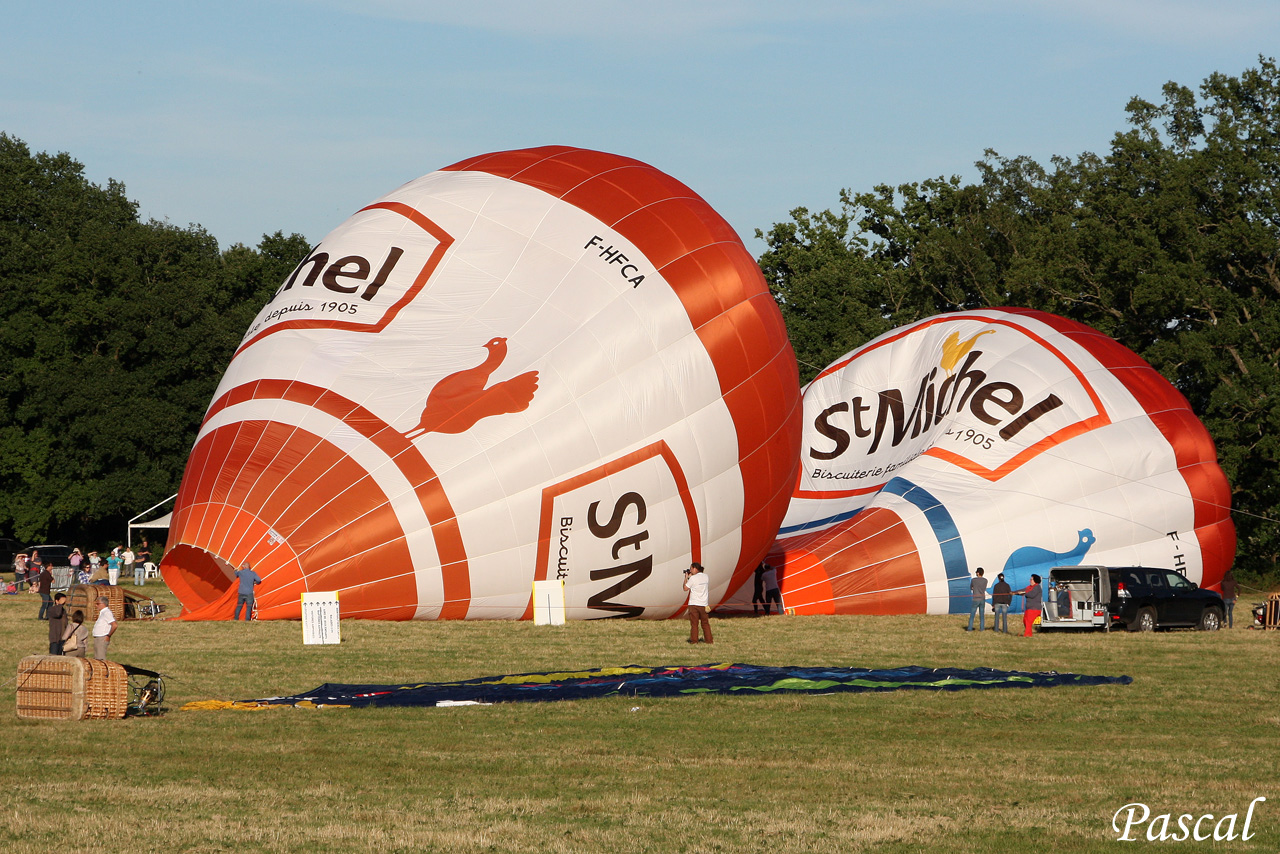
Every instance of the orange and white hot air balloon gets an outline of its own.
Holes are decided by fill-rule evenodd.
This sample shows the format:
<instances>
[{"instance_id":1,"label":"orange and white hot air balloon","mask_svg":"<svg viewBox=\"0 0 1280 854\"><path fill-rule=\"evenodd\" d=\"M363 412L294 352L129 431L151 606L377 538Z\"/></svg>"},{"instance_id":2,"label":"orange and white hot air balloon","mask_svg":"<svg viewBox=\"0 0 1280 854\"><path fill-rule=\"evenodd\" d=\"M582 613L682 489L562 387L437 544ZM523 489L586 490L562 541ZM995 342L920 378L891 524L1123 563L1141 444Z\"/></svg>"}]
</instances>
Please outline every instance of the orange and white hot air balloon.
<instances>
[{"instance_id":1,"label":"orange and white hot air balloon","mask_svg":"<svg viewBox=\"0 0 1280 854\"><path fill-rule=\"evenodd\" d=\"M532 581L561 579L569 618L673 616L686 604L681 572L692 559L706 565L716 600L741 583L772 543L796 477L801 417L795 362L781 318L756 265L732 230L702 199L678 181L636 160L581 149L550 147L480 156L410 182L356 213L316 245L258 314L224 375L193 448L177 499L163 571L189 618L229 618L235 602L234 569L248 561L264 580L257 592L259 618L298 618L303 591L338 591L343 617L392 619L522 618L530 616Z\"/></svg>"},{"instance_id":2,"label":"orange and white hot air balloon","mask_svg":"<svg viewBox=\"0 0 1280 854\"><path fill-rule=\"evenodd\" d=\"M1088 564L1170 567L1205 587L1216 586L1234 558L1236 538L1230 515L1230 491L1209 435L1178 390L1134 353L1096 330L1043 312L1020 309L989 309L936 316L893 330L834 362L805 388L801 473L770 561L778 569L784 606L799 613L968 613L971 579L979 566L992 581L1000 571L1016 590L1054 566ZM743 588L730 597L744 607L751 592Z\"/></svg>"}]
</instances>

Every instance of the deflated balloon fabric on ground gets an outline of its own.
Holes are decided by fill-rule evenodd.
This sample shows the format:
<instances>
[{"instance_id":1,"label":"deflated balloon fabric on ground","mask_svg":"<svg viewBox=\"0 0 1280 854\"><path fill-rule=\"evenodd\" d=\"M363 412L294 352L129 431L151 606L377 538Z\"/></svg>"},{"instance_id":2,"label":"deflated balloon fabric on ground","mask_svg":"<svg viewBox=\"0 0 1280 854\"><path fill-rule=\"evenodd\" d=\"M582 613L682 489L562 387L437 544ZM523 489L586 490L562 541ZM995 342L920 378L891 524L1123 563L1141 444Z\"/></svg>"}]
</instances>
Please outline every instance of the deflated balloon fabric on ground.
<instances>
[{"instance_id":1,"label":"deflated balloon fabric on ground","mask_svg":"<svg viewBox=\"0 0 1280 854\"><path fill-rule=\"evenodd\" d=\"M868 669L852 667L776 667L736 663L662 667L630 666L584 670L492 676L460 681L395 685L325 684L299 695L260 699L236 704L217 702L188 704L187 709L239 707L246 708L280 705L357 707L366 706L431 706L461 703L538 702L615 696L657 698L709 693L749 696L774 693L821 694L907 690L955 690L1129 684L1130 676L1098 676L1051 672L1034 673L988 669L929 668L914 666L889 669Z\"/></svg>"}]
</instances>

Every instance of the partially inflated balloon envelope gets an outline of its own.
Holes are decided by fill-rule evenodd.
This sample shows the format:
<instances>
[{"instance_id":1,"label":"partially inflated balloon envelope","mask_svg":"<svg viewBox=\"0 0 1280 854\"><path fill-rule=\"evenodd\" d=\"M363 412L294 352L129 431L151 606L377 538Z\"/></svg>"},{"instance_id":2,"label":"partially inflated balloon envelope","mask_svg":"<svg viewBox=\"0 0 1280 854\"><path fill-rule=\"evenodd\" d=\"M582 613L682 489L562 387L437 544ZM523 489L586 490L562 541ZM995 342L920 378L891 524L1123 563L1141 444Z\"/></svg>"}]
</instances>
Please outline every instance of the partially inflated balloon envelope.
<instances>
[{"instance_id":1,"label":"partially inflated balloon envelope","mask_svg":"<svg viewBox=\"0 0 1280 854\"><path fill-rule=\"evenodd\" d=\"M772 544L796 476L801 425L796 364L780 315L754 262L730 227L689 188L644 163L599 152L553 147L480 156L410 182L356 213L316 246L259 312L225 374L198 435L179 490L163 570L189 618L229 618L237 596L233 570L247 562L264 579L257 592L259 618L298 618L303 591L338 591L342 617L394 619L523 618L532 614L532 581L561 579L568 618L671 617L686 605L682 571L693 560L706 565L714 603L742 581Z\"/></svg>"},{"instance_id":2,"label":"partially inflated balloon envelope","mask_svg":"<svg viewBox=\"0 0 1280 854\"><path fill-rule=\"evenodd\" d=\"M1229 490L1210 438L1181 395L1149 365L1111 338L1072 321L1030 310L995 309L936 316L893 331L834 362L805 389L801 474L770 562L778 566L785 607L801 613L887 614L968 612L972 574L980 566L991 584L1001 571L1016 590L1054 566L1086 564L1174 567L1204 586L1216 585L1234 558L1235 534L1229 514Z\"/></svg>"}]
</instances>

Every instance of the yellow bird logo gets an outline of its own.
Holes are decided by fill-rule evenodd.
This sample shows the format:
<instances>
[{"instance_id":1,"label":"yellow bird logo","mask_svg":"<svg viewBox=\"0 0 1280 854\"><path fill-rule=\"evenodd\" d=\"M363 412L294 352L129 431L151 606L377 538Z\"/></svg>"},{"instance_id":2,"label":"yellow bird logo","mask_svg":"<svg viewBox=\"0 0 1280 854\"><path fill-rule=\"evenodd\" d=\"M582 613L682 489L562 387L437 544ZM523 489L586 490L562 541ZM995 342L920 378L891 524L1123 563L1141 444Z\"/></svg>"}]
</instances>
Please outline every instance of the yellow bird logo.
<instances>
[{"instance_id":1,"label":"yellow bird logo","mask_svg":"<svg viewBox=\"0 0 1280 854\"><path fill-rule=\"evenodd\" d=\"M981 335L993 333L995 330L988 329L980 332L962 342L958 332L952 332L945 340L943 344L943 356L939 363L949 376L952 373L959 362L974 347L977 340Z\"/></svg>"}]
</instances>

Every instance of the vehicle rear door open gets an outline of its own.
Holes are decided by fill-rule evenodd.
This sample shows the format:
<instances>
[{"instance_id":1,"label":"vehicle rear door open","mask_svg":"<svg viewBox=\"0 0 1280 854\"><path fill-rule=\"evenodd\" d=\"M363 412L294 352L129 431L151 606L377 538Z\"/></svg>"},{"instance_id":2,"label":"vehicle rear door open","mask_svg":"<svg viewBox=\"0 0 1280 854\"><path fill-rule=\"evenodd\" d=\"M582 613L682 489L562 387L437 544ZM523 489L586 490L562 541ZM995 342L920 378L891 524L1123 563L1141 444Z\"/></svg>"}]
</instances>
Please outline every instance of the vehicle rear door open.
<instances>
[{"instance_id":1,"label":"vehicle rear door open","mask_svg":"<svg viewBox=\"0 0 1280 854\"><path fill-rule=\"evenodd\" d=\"M1048 572L1049 580L1058 585L1059 589L1066 588L1069 592L1070 612L1060 612L1057 620L1047 624L1062 628L1092 628L1109 626L1109 617L1106 606L1111 598L1110 576L1106 568L1097 566L1077 566L1073 567L1055 567Z\"/></svg>"}]
</instances>

